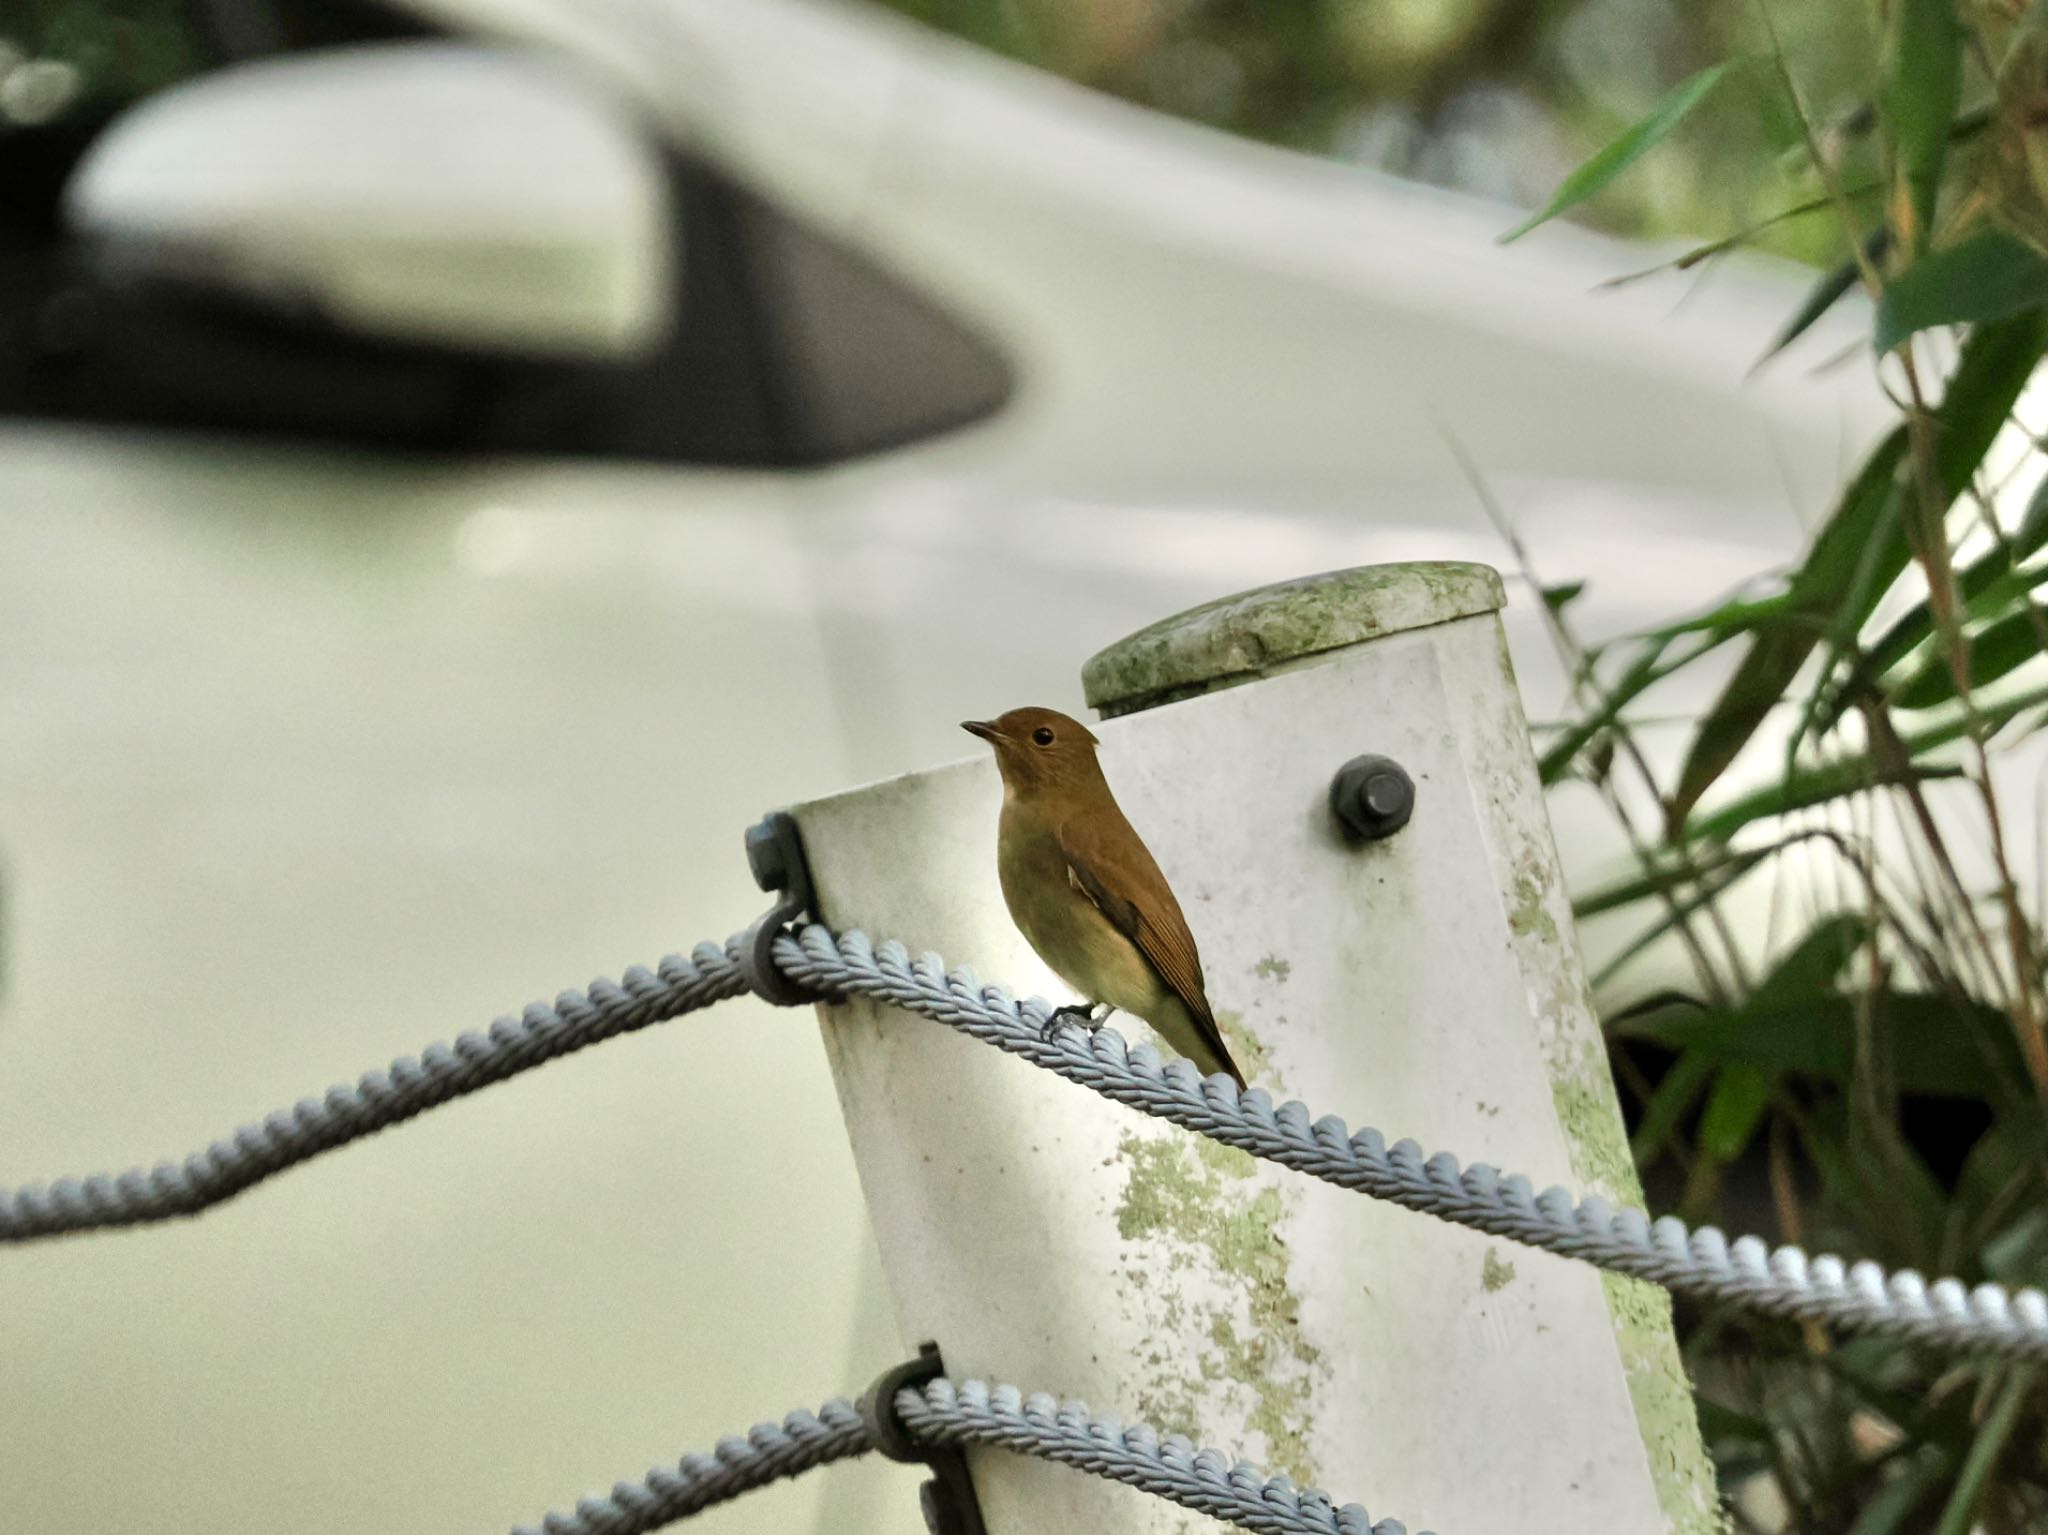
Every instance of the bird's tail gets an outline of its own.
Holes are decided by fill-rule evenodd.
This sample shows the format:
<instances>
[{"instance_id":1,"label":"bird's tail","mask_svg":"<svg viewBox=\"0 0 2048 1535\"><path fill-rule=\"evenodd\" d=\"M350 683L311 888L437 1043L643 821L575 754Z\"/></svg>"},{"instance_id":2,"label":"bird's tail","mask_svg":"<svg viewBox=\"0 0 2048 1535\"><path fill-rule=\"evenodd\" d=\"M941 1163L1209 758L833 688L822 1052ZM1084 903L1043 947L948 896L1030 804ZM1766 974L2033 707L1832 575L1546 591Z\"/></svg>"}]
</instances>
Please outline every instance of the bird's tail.
<instances>
[{"instance_id":1,"label":"bird's tail","mask_svg":"<svg viewBox=\"0 0 2048 1535\"><path fill-rule=\"evenodd\" d=\"M1182 1000L1182 1008L1188 1019L1187 1038L1175 1038L1169 1030L1168 1039L1207 1076L1220 1072L1230 1076L1241 1092L1250 1085L1234 1058L1228 1043L1204 997L1191 1007Z\"/></svg>"}]
</instances>

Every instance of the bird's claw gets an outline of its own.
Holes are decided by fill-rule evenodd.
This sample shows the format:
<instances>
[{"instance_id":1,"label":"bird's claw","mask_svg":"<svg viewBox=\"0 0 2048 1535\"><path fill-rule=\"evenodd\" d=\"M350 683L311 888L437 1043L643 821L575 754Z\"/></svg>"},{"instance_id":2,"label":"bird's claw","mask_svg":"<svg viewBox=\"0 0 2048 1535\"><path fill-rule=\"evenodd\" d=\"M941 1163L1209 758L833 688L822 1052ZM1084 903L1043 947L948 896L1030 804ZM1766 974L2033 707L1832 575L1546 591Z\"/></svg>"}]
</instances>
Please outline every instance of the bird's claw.
<instances>
[{"instance_id":1,"label":"bird's claw","mask_svg":"<svg viewBox=\"0 0 2048 1535\"><path fill-rule=\"evenodd\" d=\"M1048 1040L1057 1034L1062 1024L1070 1020L1077 1022L1091 1034L1102 1025L1111 1010L1098 1004L1083 1005L1069 1004L1055 1009L1049 1016L1043 1029L1043 1036Z\"/></svg>"}]
</instances>

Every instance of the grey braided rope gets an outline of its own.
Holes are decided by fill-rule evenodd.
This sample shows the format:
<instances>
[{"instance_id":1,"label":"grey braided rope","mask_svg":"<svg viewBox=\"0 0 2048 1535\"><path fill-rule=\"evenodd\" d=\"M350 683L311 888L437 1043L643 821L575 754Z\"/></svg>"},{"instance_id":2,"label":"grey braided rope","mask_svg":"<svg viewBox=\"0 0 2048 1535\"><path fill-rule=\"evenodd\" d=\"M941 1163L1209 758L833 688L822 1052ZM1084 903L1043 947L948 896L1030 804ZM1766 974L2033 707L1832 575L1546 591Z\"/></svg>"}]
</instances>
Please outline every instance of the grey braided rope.
<instances>
[{"instance_id":1,"label":"grey braided rope","mask_svg":"<svg viewBox=\"0 0 2048 1535\"><path fill-rule=\"evenodd\" d=\"M654 1468L641 1482L616 1484L607 1496L583 1498L573 1511L549 1513L538 1527L518 1526L513 1535L640 1535L780 1479L790 1478L819 1465L862 1455L874 1448L870 1430L855 1407L842 1399L826 1401L815 1415L799 1408L780 1423L757 1423L744 1437L732 1436L720 1440L712 1454L686 1453L674 1468Z\"/></svg>"},{"instance_id":2,"label":"grey braided rope","mask_svg":"<svg viewBox=\"0 0 2048 1535\"><path fill-rule=\"evenodd\" d=\"M1070 1078L1111 1099L1311 1176L1467 1227L1652 1282L1677 1293L1784 1317L1815 1320L1845 1330L1888 1334L1947 1349L2048 1361L2048 1294L1985 1283L1971 1290L1952 1277L1929 1282L1910 1270L1890 1274L1871 1261L1852 1264L1745 1236L1731 1242L1715 1227L1692 1230L1674 1216L1656 1219L1554 1186L1537 1195L1526 1178L1481 1164L1464 1167L1447 1151L1428 1156L1411 1140L1388 1146L1380 1131L1367 1127L1354 1133L1335 1115L1314 1119L1298 1100L1275 1107L1259 1088L1242 1093L1222 1074L1203 1079L1185 1059L1163 1065L1151 1046L1129 1049L1113 1029L1049 1028L1054 1006L1038 996L1018 1004L1002 986L985 986L967 969L949 972L936 954L913 960L899 943L875 947L858 931L839 936L814 924L775 942L774 961L785 974L828 995L864 995L922 1014Z\"/></svg>"},{"instance_id":3,"label":"grey braided rope","mask_svg":"<svg viewBox=\"0 0 2048 1535\"><path fill-rule=\"evenodd\" d=\"M1182 1506L1266 1535L1406 1535L1405 1526L1392 1518L1375 1524L1357 1503L1338 1506L1320 1489L1298 1489L1284 1476L1268 1478L1246 1461L1233 1464L1214 1449L1198 1449L1182 1435L1165 1436L1142 1421L1126 1427L1113 1418L1095 1418L1084 1403L1039 1394L1024 1399L1015 1387L970 1380L957 1385L941 1376L919 1389L904 1389L896 1399L898 1415L916 1438L938 1444L979 1444L1004 1448L1064 1464L1136 1487Z\"/></svg>"},{"instance_id":4,"label":"grey braided rope","mask_svg":"<svg viewBox=\"0 0 2048 1535\"><path fill-rule=\"evenodd\" d=\"M671 954L652 971L632 966L618 981L595 979L586 992L565 991L551 1004L531 1002L518 1017L499 1017L487 1031L470 1031L361 1077L250 1124L182 1161L13 1189L0 1188L0 1243L193 1215L316 1155L396 1124L450 1100L608 1039L707 1006L747 991L731 947L704 943L686 959Z\"/></svg>"},{"instance_id":5,"label":"grey braided rope","mask_svg":"<svg viewBox=\"0 0 2048 1535\"><path fill-rule=\"evenodd\" d=\"M1374 1524L1358 1504L1337 1505L1318 1489L1297 1490L1286 1477L1265 1478L1256 1467L1137 1422L1127 1427L1112 1418L1093 1416L1084 1403L1037 1395L1026 1398L1014 1387L971 1380L956 1385L943 1377L897 1393L896 1413L914 1438L935 1445L986 1445L1046 1459L1121 1482L1263 1535L1407 1535L1395 1519ZM617 1483L608 1495L582 1499L573 1511L550 1513L537 1527L519 1526L512 1535L641 1535L768 1483L875 1448L857 1407L835 1398L813 1415L803 1410L721 1441L712 1455L686 1454L674 1468L657 1468L639 1483Z\"/></svg>"},{"instance_id":6,"label":"grey braided rope","mask_svg":"<svg viewBox=\"0 0 2048 1535\"><path fill-rule=\"evenodd\" d=\"M1048 1033L1053 1007L1040 997L1022 1002L929 954L913 962L899 943L875 950L864 935L811 926L775 941L774 960L786 975L827 995L864 994L934 1018L1127 1104L1282 1165L1448 1221L1656 1283L1676 1293L1953 1349L2048 1361L2048 1294L1918 1276L1763 1242L1622 1209L1554 1187L1536 1195L1527 1180L1400 1141L1391 1147L1369 1126L1353 1133L1334 1115L1312 1121L1299 1101L1275 1107L1257 1088L1240 1096L1226 1077L1204 1080L1182 1059L1163 1066L1149 1046L1129 1051L1115 1031L1062 1026ZM604 980L495 1022L487 1034L469 1033L253 1124L183 1161L0 1192L0 1243L194 1214L310 1157L603 1039L715 1003L745 990L733 942L663 959L657 975L635 966L617 983Z\"/></svg>"}]
</instances>

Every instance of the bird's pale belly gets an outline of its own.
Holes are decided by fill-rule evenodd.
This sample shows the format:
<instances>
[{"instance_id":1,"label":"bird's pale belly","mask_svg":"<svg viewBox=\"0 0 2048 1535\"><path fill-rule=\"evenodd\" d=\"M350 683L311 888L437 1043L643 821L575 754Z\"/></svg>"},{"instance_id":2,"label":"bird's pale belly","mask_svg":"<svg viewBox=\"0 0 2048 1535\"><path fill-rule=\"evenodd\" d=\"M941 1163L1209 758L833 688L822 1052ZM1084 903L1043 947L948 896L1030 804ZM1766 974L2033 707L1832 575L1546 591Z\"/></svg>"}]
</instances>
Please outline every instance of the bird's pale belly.
<instances>
[{"instance_id":1,"label":"bird's pale belly","mask_svg":"<svg viewBox=\"0 0 2048 1535\"><path fill-rule=\"evenodd\" d=\"M1180 1012L1178 1004L1139 951L1067 877L1065 860L1048 838L1045 849L1034 849L1028 864L1014 871L1006 869L1003 884L1006 903L1018 928L1048 966L1084 998L1153 1021L1165 1010Z\"/></svg>"}]
</instances>

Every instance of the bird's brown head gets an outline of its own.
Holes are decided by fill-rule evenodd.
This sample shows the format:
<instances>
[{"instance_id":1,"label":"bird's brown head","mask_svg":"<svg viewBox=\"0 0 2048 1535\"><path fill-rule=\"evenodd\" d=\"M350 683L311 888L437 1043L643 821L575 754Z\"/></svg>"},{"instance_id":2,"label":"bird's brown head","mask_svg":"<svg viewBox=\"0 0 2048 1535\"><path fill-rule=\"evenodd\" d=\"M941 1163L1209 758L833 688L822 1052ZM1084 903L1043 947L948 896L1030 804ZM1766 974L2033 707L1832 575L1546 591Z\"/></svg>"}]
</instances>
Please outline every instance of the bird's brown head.
<instances>
[{"instance_id":1,"label":"bird's brown head","mask_svg":"<svg viewBox=\"0 0 2048 1535\"><path fill-rule=\"evenodd\" d=\"M1101 773L1096 758L1097 739L1082 723L1049 708L1029 707L1010 710L990 721L965 721L961 727L992 744L1008 794L1027 796L1100 781Z\"/></svg>"}]
</instances>

